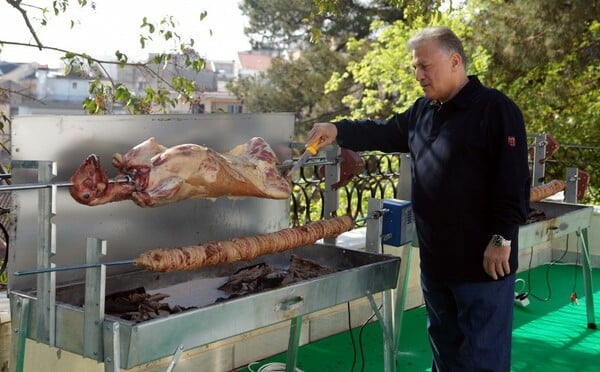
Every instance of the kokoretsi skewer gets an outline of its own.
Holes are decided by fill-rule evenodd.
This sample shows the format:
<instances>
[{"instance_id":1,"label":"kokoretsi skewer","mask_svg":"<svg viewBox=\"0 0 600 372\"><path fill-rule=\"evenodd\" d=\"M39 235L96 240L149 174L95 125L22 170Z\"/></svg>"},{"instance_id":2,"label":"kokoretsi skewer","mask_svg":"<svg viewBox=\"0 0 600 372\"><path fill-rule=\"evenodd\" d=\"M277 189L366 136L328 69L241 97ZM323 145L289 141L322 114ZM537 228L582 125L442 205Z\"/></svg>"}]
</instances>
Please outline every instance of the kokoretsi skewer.
<instances>
[{"instance_id":1,"label":"kokoretsi skewer","mask_svg":"<svg viewBox=\"0 0 600 372\"><path fill-rule=\"evenodd\" d=\"M551 196L557 193L566 189L566 182L561 180L552 180L550 182L532 187L530 194L530 201L536 202Z\"/></svg>"},{"instance_id":2,"label":"kokoretsi skewer","mask_svg":"<svg viewBox=\"0 0 600 372\"><path fill-rule=\"evenodd\" d=\"M141 266L148 270L166 272L184 270L191 270L203 267L228 263L240 260L251 260L259 256L284 251L313 243L322 238L335 237L353 228L354 222L349 215L312 222L300 227L288 228L275 232L252 236L237 238L225 241L213 241L191 246L171 248L157 248L143 253L134 260L135 265Z\"/></svg>"}]
</instances>

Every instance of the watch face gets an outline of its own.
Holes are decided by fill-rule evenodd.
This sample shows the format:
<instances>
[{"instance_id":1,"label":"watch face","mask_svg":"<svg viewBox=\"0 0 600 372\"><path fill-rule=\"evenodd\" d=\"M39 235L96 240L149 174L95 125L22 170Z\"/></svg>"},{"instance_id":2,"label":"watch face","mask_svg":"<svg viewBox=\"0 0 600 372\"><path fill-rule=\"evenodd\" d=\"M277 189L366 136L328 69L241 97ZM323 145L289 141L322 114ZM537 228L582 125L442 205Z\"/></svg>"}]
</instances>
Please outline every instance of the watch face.
<instances>
[{"instance_id":1,"label":"watch face","mask_svg":"<svg viewBox=\"0 0 600 372\"><path fill-rule=\"evenodd\" d=\"M503 238L501 236L497 235L493 235L492 239L493 245L497 247L501 247L502 246L502 242Z\"/></svg>"}]
</instances>

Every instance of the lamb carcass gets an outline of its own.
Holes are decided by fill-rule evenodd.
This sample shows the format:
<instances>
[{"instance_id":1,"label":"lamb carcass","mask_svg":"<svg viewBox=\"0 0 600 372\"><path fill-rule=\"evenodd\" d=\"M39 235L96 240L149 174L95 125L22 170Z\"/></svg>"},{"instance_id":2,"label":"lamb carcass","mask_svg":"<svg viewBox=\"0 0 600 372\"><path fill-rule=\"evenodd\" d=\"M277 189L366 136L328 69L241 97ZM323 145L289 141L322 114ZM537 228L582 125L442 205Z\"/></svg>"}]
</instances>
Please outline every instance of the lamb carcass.
<instances>
[{"instance_id":1,"label":"lamb carcass","mask_svg":"<svg viewBox=\"0 0 600 372\"><path fill-rule=\"evenodd\" d=\"M80 203L92 206L128 199L143 207L151 207L188 199L230 197L246 197L250 196L275 199L287 199L291 192L291 183L277 168L278 158L264 138L257 137L223 154L205 146L193 144L183 144L168 148L161 145L152 137L123 154L115 154L112 159L112 164L119 172L114 181L119 181L128 178L133 182L115 182L109 183L107 173L96 155L89 155L71 178L70 195Z\"/></svg>"}]
</instances>

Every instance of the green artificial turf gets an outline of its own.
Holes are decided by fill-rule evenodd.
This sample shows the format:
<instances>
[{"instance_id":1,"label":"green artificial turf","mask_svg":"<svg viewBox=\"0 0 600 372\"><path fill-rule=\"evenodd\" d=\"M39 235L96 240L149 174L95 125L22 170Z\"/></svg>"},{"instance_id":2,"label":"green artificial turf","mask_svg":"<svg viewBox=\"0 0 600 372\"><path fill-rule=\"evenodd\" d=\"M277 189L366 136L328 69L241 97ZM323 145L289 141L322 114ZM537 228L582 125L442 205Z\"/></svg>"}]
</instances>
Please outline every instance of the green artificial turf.
<instances>
[{"instance_id":1,"label":"green artificial turf","mask_svg":"<svg viewBox=\"0 0 600 372\"><path fill-rule=\"evenodd\" d=\"M512 371L600 371L600 331L588 328L581 267L554 264L541 266L518 274L518 278L526 281L517 283L518 292L530 289L529 304L526 308L516 306L513 329ZM382 332L378 322L370 322L363 328L353 328L354 347L348 331L299 347L297 367L305 372L336 371L383 371L383 341ZM426 334L426 316L424 307L405 311L402 324L397 366L397 371L431 371L431 355ZM600 269L594 269L593 276L595 323L600 323ZM244 368L239 372L256 371L262 365L275 362L285 363L287 354L283 353L255 364L252 369ZM577 305L570 300L572 291L579 296Z\"/></svg>"}]
</instances>

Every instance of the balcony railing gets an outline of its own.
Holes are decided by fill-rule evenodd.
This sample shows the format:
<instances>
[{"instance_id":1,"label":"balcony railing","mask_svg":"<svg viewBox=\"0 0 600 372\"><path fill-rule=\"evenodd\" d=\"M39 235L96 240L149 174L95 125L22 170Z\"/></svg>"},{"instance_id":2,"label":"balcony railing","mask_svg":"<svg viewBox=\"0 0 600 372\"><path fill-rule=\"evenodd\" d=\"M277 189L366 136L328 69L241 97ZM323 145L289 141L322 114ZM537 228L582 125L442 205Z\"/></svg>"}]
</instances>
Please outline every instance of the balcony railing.
<instances>
[{"instance_id":1,"label":"balcony railing","mask_svg":"<svg viewBox=\"0 0 600 372\"><path fill-rule=\"evenodd\" d=\"M574 167L586 171L590 176L590 186L583 200L578 203L600 205L600 147L585 146L579 145L562 145L546 162L546 181L553 179L565 179L565 171L567 167Z\"/></svg>"},{"instance_id":2,"label":"balcony railing","mask_svg":"<svg viewBox=\"0 0 600 372\"><path fill-rule=\"evenodd\" d=\"M383 153L372 152L360 154L365 163L365 170L346 185L339 189L339 207L337 214L348 214L357 220L367 216L367 203L369 198L390 198L395 197L400 177L400 153ZM546 162L544 183L554 179L566 179L566 167L575 167L590 173L590 185L584 199L578 202L585 204L600 204L600 147L568 145L562 145ZM325 183L321 166L311 166L302 169L300 178L294 182L293 193L290 206L291 212L290 221L293 226L324 218L323 205Z\"/></svg>"},{"instance_id":3,"label":"balcony railing","mask_svg":"<svg viewBox=\"0 0 600 372\"><path fill-rule=\"evenodd\" d=\"M361 157L365 163L365 168L363 172L355 177L348 183L339 189L339 207L336 214L348 214L357 219L367 217L367 203L369 198L391 198L395 196L400 176L400 153L362 153ZM321 165L302 168L300 178L295 181L291 201L291 222L293 226L324 218L323 208L325 183Z\"/></svg>"}]
</instances>

